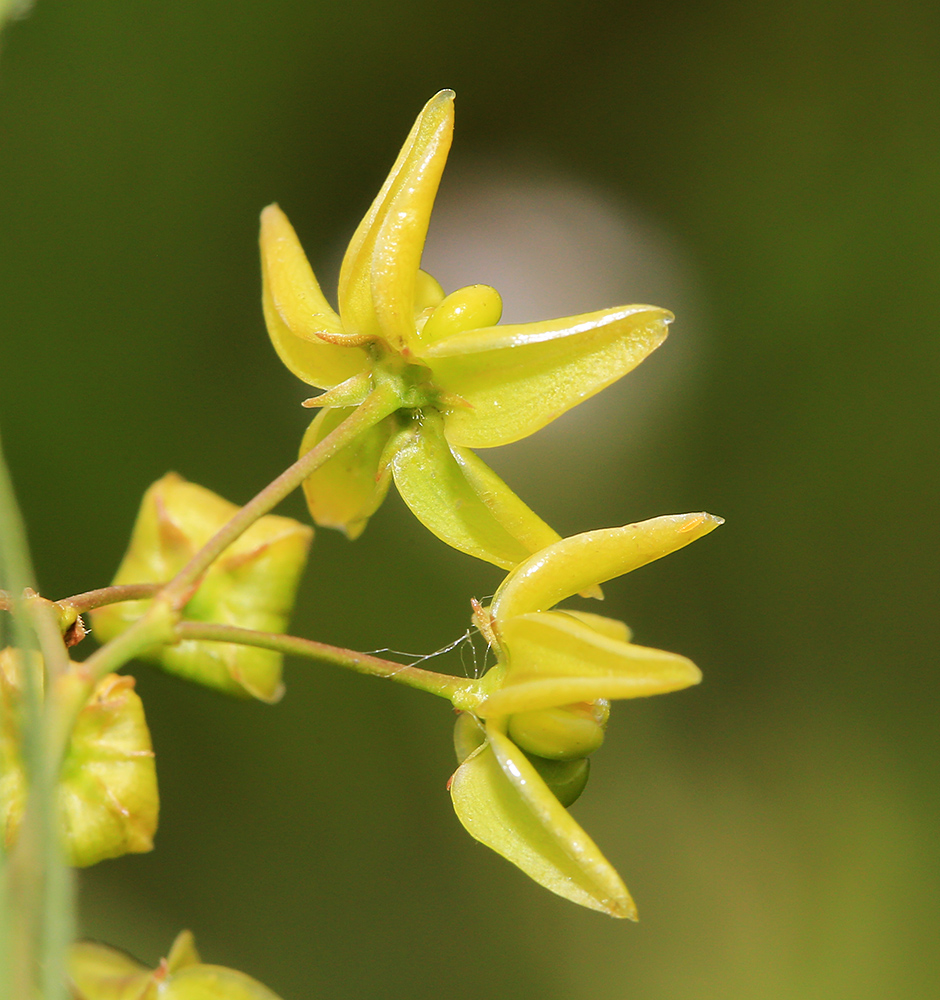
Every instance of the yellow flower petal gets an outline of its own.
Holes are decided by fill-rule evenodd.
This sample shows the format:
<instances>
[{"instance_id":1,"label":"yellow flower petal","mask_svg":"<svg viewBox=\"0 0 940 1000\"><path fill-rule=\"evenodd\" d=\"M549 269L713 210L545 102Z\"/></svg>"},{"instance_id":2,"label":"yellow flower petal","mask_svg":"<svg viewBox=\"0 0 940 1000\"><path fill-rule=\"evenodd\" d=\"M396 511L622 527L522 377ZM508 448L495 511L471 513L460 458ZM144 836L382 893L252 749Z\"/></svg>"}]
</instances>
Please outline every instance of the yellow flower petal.
<instances>
[{"instance_id":1,"label":"yellow flower petal","mask_svg":"<svg viewBox=\"0 0 940 1000\"><path fill-rule=\"evenodd\" d=\"M629 642L632 636L632 630L622 621L593 613L570 609L562 609L552 613L556 615L562 615L576 619L595 631L607 637L624 643Z\"/></svg>"},{"instance_id":2,"label":"yellow flower petal","mask_svg":"<svg viewBox=\"0 0 940 1000\"><path fill-rule=\"evenodd\" d=\"M271 340L281 360L297 377L320 388L328 388L344 381L368 367L369 359L363 348L350 343L337 315L325 299L290 222L277 205L267 206L261 216L261 244L263 289L262 300L265 319Z\"/></svg>"},{"instance_id":3,"label":"yellow flower petal","mask_svg":"<svg viewBox=\"0 0 940 1000\"><path fill-rule=\"evenodd\" d=\"M418 425L402 438L395 451L392 467L396 485L403 499L418 519L436 535L454 548L507 569L526 559L532 553L557 540L559 536L518 498L498 477L470 452L451 450L444 437L441 418L430 410Z\"/></svg>"},{"instance_id":4,"label":"yellow flower petal","mask_svg":"<svg viewBox=\"0 0 940 1000\"><path fill-rule=\"evenodd\" d=\"M342 530L351 540L357 538L365 528L368 521L384 500L390 481L388 472L380 467L384 450L396 428L395 420L389 417L357 437L353 442L327 461L303 482L303 488L312 517L318 525ZM342 422L355 408L324 409L312 421L302 441L300 453L304 453L316 445Z\"/></svg>"},{"instance_id":5,"label":"yellow flower petal","mask_svg":"<svg viewBox=\"0 0 940 1000\"><path fill-rule=\"evenodd\" d=\"M435 383L445 392L462 398L469 405L453 408L446 413L446 434L452 444L474 447L494 447L528 436L629 372L665 339L672 314L655 307L634 305L532 324L496 326L453 335L423 350L422 361L433 369Z\"/></svg>"},{"instance_id":6,"label":"yellow flower petal","mask_svg":"<svg viewBox=\"0 0 940 1000\"><path fill-rule=\"evenodd\" d=\"M635 905L619 876L596 846L549 789L522 752L491 723L487 728L488 743L459 766L452 780L451 792L456 812L463 825L472 836L510 861L541 885L571 901L613 916L636 919Z\"/></svg>"},{"instance_id":7,"label":"yellow flower petal","mask_svg":"<svg viewBox=\"0 0 940 1000\"><path fill-rule=\"evenodd\" d=\"M636 569L681 548L715 529L724 520L706 513L668 515L621 527L591 531L565 538L531 557L510 573L498 590L491 607L491 613L499 625L516 615L545 610L591 585L604 582Z\"/></svg>"},{"instance_id":8,"label":"yellow flower petal","mask_svg":"<svg viewBox=\"0 0 940 1000\"><path fill-rule=\"evenodd\" d=\"M415 285L430 215L451 142L453 126L453 91L443 90L428 102L418 117L385 183L351 240L341 268L339 284L339 304L343 325L347 332L370 337L383 337L396 351L409 346L414 340Z\"/></svg>"},{"instance_id":9,"label":"yellow flower petal","mask_svg":"<svg viewBox=\"0 0 940 1000\"><path fill-rule=\"evenodd\" d=\"M480 717L493 717L596 700L643 697L679 690L700 682L702 674L690 660L677 654L627 643L605 636L564 613L542 612L513 617L500 625L500 641L509 651L508 665L501 688L493 693L475 711Z\"/></svg>"}]
</instances>

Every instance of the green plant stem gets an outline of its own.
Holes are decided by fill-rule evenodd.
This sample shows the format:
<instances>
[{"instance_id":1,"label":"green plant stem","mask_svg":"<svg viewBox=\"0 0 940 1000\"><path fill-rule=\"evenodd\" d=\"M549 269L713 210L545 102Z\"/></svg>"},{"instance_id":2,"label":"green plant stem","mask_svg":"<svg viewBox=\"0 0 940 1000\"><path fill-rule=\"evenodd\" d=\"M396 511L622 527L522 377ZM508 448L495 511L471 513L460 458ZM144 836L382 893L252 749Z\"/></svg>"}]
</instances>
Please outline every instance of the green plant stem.
<instances>
[{"instance_id":1,"label":"green plant stem","mask_svg":"<svg viewBox=\"0 0 940 1000\"><path fill-rule=\"evenodd\" d=\"M35 599L26 596L33 580L26 534L0 448L0 581L6 590L4 607L12 612L12 642L24 658L24 713L22 721L23 755L30 783L29 797L18 842L8 859L0 853L0 982L13 1000L58 1000L65 993L65 951L73 936L74 910L71 874L64 862L59 845L55 793L57 770L45 754L44 730L49 717L42 711L41 677L29 668L34 641L27 623L34 623L45 651L55 667L67 660L54 607L46 602L36 616Z\"/></svg>"},{"instance_id":2,"label":"green plant stem","mask_svg":"<svg viewBox=\"0 0 940 1000\"><path fill-rule=\"evenodd\" d=\"M55 604L37 595L31 595L24 600L22 605L25 615L37 638L48 678L52 682L67 671L70 663L68 651L63 640L63 634L60 615Z\"/></svg>"},{"instance_id":3,"label":"green plant stem","mask_svg":"<svg viewBox=\"0 0 940 1000\"><path fill-rule=\"evenodd\" d=\"M313 448L306 453L251 500L198 551L189 562L161 592L161 597L177 609L181 609L191 597L193 587L212 562L248 528L294 490L313 472L359 435L368 430L400 407L401 401L392 387L384 384L377 387L355 411Z\"/></svg>"},{"instance_id":4,"label":"green plant stem","mask_svg":"<svg viewBox=\"0 0 940 1000\"><path fill-rule=\"evenodd\" d=\"M180 639L224 642L265 648L346 668L362 674L381 677L451 700L458 708L469 707L478 700L472 697L477 685L476 681L439 673L382 659L372 655L296 637L256 631L227 625L207 624L187 621L176 624L175 634Z\"/></svg>"},{"instance_id":5,"label":"green plant stem","mask_svg":"<svg viewBox=\"0 0 940 1000\"><path fill-rule=\"evenodd\" d=\"M141 583L139 584L114 585L85 592L62 599L56 602L60 607L73 609L78 615L106 605L128 601L152 598L165 584L159 583Z\"/></svg>"}]
</instances>

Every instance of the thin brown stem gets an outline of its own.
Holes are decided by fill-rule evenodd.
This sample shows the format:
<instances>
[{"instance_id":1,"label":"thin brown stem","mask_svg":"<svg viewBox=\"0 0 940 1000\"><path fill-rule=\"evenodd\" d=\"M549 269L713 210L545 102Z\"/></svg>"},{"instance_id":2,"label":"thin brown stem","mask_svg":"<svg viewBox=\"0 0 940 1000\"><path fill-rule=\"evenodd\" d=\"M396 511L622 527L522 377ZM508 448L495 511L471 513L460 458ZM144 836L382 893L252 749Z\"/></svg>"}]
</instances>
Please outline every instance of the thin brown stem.
<instances>
[{"instance_id":1,"label":"thin brown stem","mask_svg":"<svg viewBox=\"0 0 940 1000\"><path fill-rule=\"evenodd\" d=\"M84 592L55 602L61 606L70 608L79 614L104 606L125 601L139 600L153 597L164 584L160 583L141 583L137 584L115 585Z\"/></svg>"},{"instance_id":2,"label":"thin brown stem","mask_svg":"<svg viewBox=\"0 0 940 1000\"><path fill-rule=\"evenodd\" d=\"M477 682L386 660L372 655L292 636L262 632L226 625L200 623L187 621L178 623L174 631L180 639L226 642L265 648L346 668L362 674L381 677L446 698L459 708L468 707L480 700L474 696Z\"/></svg>"},{"instance_id":3,"label":"thin brown stem","mask_svg":"<svg viewBox=\"0 0 940 1000\"><path fill-rule=\"evenodd\" d=\"M217 557L260 517L267 513L296 488L317 469L358 436L374 426L400 406L399 397L390 386L381 385L345 420L251 500L198 551L189 562L161 592L161 597L178 611L185 605L202 575Z\"/></svg>"}]
</instances>

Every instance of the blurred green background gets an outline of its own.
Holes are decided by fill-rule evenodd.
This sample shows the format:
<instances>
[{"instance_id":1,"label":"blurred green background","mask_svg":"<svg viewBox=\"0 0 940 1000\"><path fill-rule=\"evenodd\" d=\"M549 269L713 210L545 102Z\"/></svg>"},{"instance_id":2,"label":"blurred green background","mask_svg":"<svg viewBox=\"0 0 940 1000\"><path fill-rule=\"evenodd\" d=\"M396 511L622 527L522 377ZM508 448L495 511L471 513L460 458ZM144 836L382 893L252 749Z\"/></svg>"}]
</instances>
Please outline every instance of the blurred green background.
<instances>
[{"instance_id":1,"label":"blurred green background","mask_svg":"<svg viewBox=\"0 0 940 1000\"><path fill-rule=\"evenodd\" d=\"M180 927L192 928L206 960L242 968L289 998L446 997L450 1000L857 1000L940 996L936 959L938 864L937 662L940 9L932 2L492 2L236 0L44 0L0 39L0 418L44 593L54 598L106 583L118 564L142 490L170 468L242 503L293 459L305 422L304 387L278 364L259 313L257 212L275 199L288 211L328 289L341 251L424 101L443 86L457 90L457 136L425 262L449 287L483 280L501 287L513 320L648 299L678 312L669 342L632 376L532 440L486 456L563 534L678 511L707 509L728 519L716 535L608 587L607 612L630 621L640 642L692 655L706 673L703 687L667 698L620 704L577 816L622 873L641 907L638 926L608 920L552 897L462 832L443 786L454 765L447 706L421 694L305 663L287 663L288 694L278 707L239 703L135 667L156 746L163 805L156 852L105 863L81 875L82 930L155 962ZM468 627L469 597L492 593L500 575L436 541L392 498L356 544L320 531L292 630L359 649L436 650Z\"/></svg>"}]
</instances>

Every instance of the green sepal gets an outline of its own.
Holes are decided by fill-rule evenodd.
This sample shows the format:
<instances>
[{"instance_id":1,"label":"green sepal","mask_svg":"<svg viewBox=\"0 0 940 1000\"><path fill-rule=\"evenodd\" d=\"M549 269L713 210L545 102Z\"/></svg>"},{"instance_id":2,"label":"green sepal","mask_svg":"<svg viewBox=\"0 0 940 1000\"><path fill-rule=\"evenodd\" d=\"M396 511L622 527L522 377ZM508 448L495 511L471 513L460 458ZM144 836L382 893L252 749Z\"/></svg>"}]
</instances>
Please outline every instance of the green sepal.
<instances>
[{"instance_id":1,"label":"green sepal","mask_svg":"<svg viewBox=\"0 0 940 1000\"><path fill-rule=\"evenodd\" d=\"M233 625L262 631L281 632L285 629L313 535L311 528L289 518L269 514L257 521L209 567L199 588L183 610L183 619ZM239 508L210 491L170 473L149 488L144 497L127 552L113 582L119 584L169 581ZM173 645L157 647L141 657L189 679L243 697L255 697L272 703L284 693L281 681L282 655L273 651L226 643L184 640ZM134 601L110 605L90 612L98 641L108 641L122 632L146 611L150 601Z\"/></svg>"},{"instance_id":2,"label":"green sepal","mask_svg":"<svg viewBox=\"0 0 940 1000\"><path fill-rule=\"evenodd\" d=\"M451 779L450 789L457 816L470 834L517 866L531 878L553 892L576 903L616 917L636 919L635 906L619 876L586 833L567 812L527 758L495 724L487 724L487 743L463 762Z\"/></svg>"},{"instance_id":3,"label":"green sepal","mask_svg":"<svg viewBox=\"0 0 940 1000\"><path fill-rule=\"evenodd\" d=\"M361 535L369 520L384 500L389 487L390 475L383 462L383 455L390 439L397 429L395 417L388 417L355 438L352 442L318 468L302 485L311 516L318 525L341 530L351 541ZM323 409L314 419L303 437L300 450L301 455L314 447L354 411L353 406Z\"/></svg>"},{"instance_id":4,"label":"green sepal","mask_svg":"<svg viewBox=\"0 0 940 1000\"><path fill-rule=\"evenodd\" d=\"M526 559L533 552L557 540L559 536L518 498L505 484L474 455L464 449L457 451L450 448L444 436L442 419L436 411L428 410L399 439L391 463L397 490L414 514L431 532L454 548L507 569Z\"/></svg>"}]
</instances>

